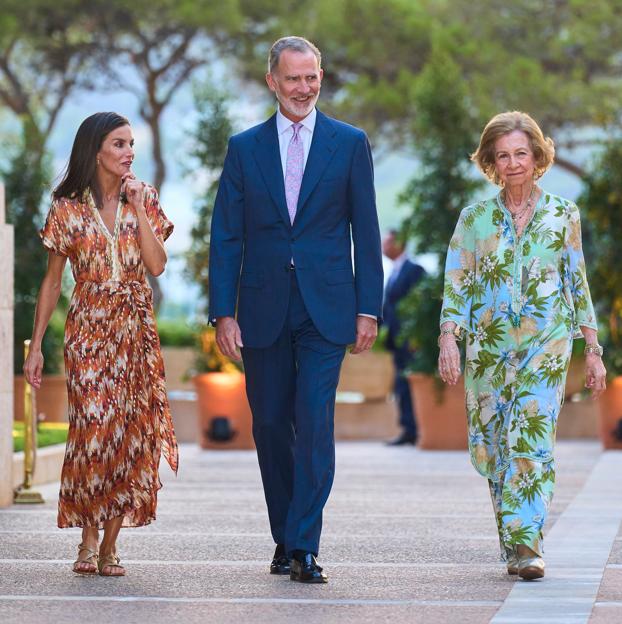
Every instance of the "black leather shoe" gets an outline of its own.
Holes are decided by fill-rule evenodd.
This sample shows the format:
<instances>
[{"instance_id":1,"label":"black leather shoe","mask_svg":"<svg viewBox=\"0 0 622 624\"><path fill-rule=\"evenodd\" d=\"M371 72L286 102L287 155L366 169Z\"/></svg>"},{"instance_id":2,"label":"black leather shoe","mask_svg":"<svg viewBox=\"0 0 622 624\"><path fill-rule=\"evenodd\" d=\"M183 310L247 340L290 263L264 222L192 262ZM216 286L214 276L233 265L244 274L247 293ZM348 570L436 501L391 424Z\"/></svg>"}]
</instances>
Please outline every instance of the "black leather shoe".
<instances>
[{"instance_id":1,"label":"black leather shoe","mask_svg":"<svg viewBox=\"0 0 622 624\"><path fill-rule=\"evenodd\" d=\"M290 580L305 583L328 583L328 578L322 568L317 563L314 555L310 553L301 553L295 555L291 562Z\"/></svg>"},{"instance_id":2,"label":"black leather shoe","mask_svg":"<svg viewBox=\"0 0 622 624\"><path fill-rule=\"evenodd\" d=\"M291 569L290 566L290 559L286 556L285 549L283 544L277 544L273 558L270 567L270 574L276 574L281 575L290 574Z\"/></svg>"},{"instance_id":3,"label":"black leather shoe","mask_svg":"<svg viewBox=\"0 0 622 624\"><path fill-rule=\"evenodd\" d=\"M411 445L415 445L417 439L415 435L405 433L401 433L398 437L386 443L390 446Z\"/></svg>"}]
</instances>

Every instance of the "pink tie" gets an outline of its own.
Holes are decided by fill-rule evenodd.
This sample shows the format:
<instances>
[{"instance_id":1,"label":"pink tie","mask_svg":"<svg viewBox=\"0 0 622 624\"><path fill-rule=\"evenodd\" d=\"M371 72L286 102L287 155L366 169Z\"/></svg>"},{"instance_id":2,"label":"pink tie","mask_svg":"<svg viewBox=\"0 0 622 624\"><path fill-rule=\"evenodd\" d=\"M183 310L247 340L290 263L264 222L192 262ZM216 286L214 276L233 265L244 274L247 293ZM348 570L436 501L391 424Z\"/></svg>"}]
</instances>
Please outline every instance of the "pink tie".
<instances>
[{"instance_id":1,"label":"pink tie","mask_svg":"<svg viewBox=\"0 0 622 624\"><path fill-rule=\"evenodd\" d=\"M293 131L293 135L288 146L287 153L285 181L285 185L286 199L290 221L293 224L297 209L297 205L303 174L303 165L304 157L303 144L299 134L302 124L298 123L292 125Z\"/></svg>"}]
</instances>

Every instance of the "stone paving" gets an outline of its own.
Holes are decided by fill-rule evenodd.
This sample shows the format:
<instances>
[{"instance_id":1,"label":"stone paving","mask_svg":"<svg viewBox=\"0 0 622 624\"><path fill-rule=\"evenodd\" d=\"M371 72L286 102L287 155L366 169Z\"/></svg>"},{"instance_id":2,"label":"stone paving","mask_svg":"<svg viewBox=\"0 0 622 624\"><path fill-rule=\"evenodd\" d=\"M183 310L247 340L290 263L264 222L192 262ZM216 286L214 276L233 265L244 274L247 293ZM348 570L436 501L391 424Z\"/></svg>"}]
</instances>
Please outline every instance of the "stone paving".
<instances>
[{"instance_id":1,"label":"stone paving","mask_svg":"<svg viewBox=\"0 0 622 624\"><path fill-rule=\"evenodd\" d=\"M525 622L602 624L622 621L622 484L622 453L602 453L596 442L561 442L558 446L556 494L547 528L547 578L530 584L510 578L498 558L498 546L486 481L474 472L465 452L424 452L410 448L391 448L372 443L338 443L335 486L326 510L320 559L331 579L326 586L304 586L267 573L272 547L255 453L243 451L201 451L195 446L183 446L178 479L163 464L158 520L149 527L123 530L118 545L128 575L121 579L76 576L70 571L80 531L55 529L56 484L40 487L47 504L34 507L16 506L0 511L0 620L2 624L109 622L161 624L178 620L187 624L319 622L473 624Z\"/></svg>"}]
</instances>

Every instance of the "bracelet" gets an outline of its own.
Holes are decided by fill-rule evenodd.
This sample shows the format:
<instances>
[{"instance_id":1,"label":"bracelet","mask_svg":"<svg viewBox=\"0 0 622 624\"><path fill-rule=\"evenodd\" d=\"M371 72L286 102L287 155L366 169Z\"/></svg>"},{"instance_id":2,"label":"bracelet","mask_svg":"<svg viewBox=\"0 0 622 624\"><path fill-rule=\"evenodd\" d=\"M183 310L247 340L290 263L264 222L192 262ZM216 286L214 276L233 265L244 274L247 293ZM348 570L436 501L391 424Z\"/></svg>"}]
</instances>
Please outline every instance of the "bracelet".
<instances>
[{"instance_id":1,"label":"bracelet","mask_svg":"<svg viewBox=\"0 0 622 624\"><path fill-rule=\"evenodd\" d=\"M440 343L443 336L448 335L452 335L455 339L459 341L462 337L461 328L458 326L452 329L442 329L439 336L437 340L437 344L440 349Z\"/></svg>"},{"instance_id":2,"label":"bracelet","mask_svg":"<svg viewBox=\"0 0 622 624\"><path fill-rule=\"evenodd\" d=\"M589 344L586 344L584 351L584 355L590 354L590 353L598 355L600 357L602 357L604 350L602 346L597 343L593 343Z\"/></svg>"}]
</instances>

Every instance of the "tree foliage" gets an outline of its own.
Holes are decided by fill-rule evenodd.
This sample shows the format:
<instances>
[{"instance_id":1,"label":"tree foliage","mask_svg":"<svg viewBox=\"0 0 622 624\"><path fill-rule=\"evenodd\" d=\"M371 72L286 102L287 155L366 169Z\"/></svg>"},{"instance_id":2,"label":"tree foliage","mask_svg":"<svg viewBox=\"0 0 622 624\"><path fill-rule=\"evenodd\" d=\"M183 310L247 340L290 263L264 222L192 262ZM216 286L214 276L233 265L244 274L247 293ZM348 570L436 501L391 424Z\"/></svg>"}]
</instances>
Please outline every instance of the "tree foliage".
<instances>
[{"instance_id":1,"label":"tree foliage","mask_svg":"<svg viewBox=\"0 0 622 624\"><path fill-rule=\"evenodd\" d=\"M226 93L208 83L195 89L195 104L199 115L194 136L194 148L192 154L198 166L198 171L208 180L204 194L197 201L195 206L197 219L191 231L191 245L186 255L187 266L186 273L199 287L203 302L207 302L208 292L209 245L211 218L220 176L229 138L234 130L229 113L230 100ZM196 176L197 170L192 175Z\"/></svg>"},{"instance_id":2,"label":"tree foliage","mask_svg":"<svg viewBox=\"0 0 622 624\"><path fill-rule=\"evenodd\" d=\"M162 115L181 87L185 85L197 68L207 65L213 59L215 47L220 43L221 47L240 26L241 17L238 12L236 0L220 0L217 4L211 0L96 0L90 7L97 12L100 41L110 60L104 68L111 85L125 90L135 95L139 103L139 113L150 129L152 141L152 156L155 167L153 183L160 190L166 176L166 162L162 137Z\"/></svg>"},{"instance_id":3,"label":"tree foliage","mask_svg":"<svg viewBox=\"0 0 622 624\"><path fill-rule=\"evenodd\" d=\"M47 255L40 243L38 232L42 220L41 207L51 179L51 168L46 153L47 144L63 105L78 86L89 87L92 67L99 55L91 33L93 25L91 18L85 15L78 0L65 0L61 2L4 0L0 20L0 106L9 110L17 121L19 130L17 143L4 153L1 167L6 189L8 217L15 229L15 246L14 291L15 300L14 345L14 369L20 374L23 360L22 344L32 333L36 296L45 271ZM56 372L60 369L59 335L49 329L42 344L47 372Z\"/></svg>"},{"instance_id":4,"label":"tree foliage","mask_svg":"<svg viewBox=\"0 0 622 624\"><path fill-rule=\"evenodd\" d=\"M436 274L426 275L400 304L399 312L402 319L403 335L415 351L411 369L432 374L435 370L438 351L436 340L442 302L444 266L448 245L461 209L468 205L482 182L473 179L469 159L469 153L477 136L465 85L458 66L440 45L435 49L416 82L412 95L418 112L413 128L420 165L419 170L402 195L401 200L411 206L411 214L404 222L401 235L414 241L416 250L434 253L438 256L440 271Z\"/></svg>"},{"instance_id":5,"label":"tree foliage","mask_svg":"<svg viewBox=\"0 0 622 624\"><path fill-rule=\"evenodd\" d=\"M418 161L418 170L400 197L401 202L411 206L411 214L403 223L403 234L406 239L414 241L416 252L439 253L439 260L443 264L448 242L460 211L482 185L480 181L473 178L469 156L477 142L477 128L469 101L465 83L461 76L459 67L440 45L431 56L429 61L413 84L412 97L418 112L412 124L412 129Z\"/></svg>"},{"instance_id":6,"label":"tree foliage","mask_svg":"<svg viewBox=\"0 0 622 624\"><path fill-rule=\"evenodd\" d=\"M288 2L268 28L245 31L242 58L247 75L261 82L269 44L280 35L297 33L309 38L322 49L325 74L321 107L366 129L378 143L410 148L415 137L410 131L412 121L418 114L412 89L438 44L438 32L443 35L441 44L456 62L468 95L477 129L494 114L504 110L521 109L531 113L558 144L558 163L574 174L583 175L584 169L569 148L596 141L595 127L619 127L621 123L619 100L619 77L622 64L622 2L607 0L519 0L501 5L469 0L320 0L311 3ZM240 0L245 13L254 0Z\"/></svg>"},{"instance_id":7,"label":"tree foliage","mask_svg":"<svg viewBox=\"0 0 622 624\"><path fill-rule=\"evenodd\" d=\"M23 342L31 337L33 325L36 297L45 272L47 256L38 236L38 227L40 223L39 208L42 197L49 183L50 167L48 160L30 148L31 142L25 135L6 165L1 172L6 188L8 222L13 224L16 243L14 257L14 370L16 374L21 373L23 362ZM57 333L50 330L45 335L42 346L45 362L45 372L50 373L58 372L60 368L60 350L62 343ZM25 133L30 126L26 125Z\"/></svg>"},{"instance_id":8,"label":"tree foliage","mask_svg":"<svg viewBox=\"0 0 622 624\"><path fill-rule=\"evenodd\" d=\"M27 2L16 0L4 0L2 13L0 17L0 104L16 116L23 128L22 137L33 157L43 159L47 142L54 127L63 104L78 86L88 87L92 85L90 71L99 58L99 52L92 31L95 24L80 10L82 3L77 0L64 0L57 2L46 0L34 0Z\"/></svg>"},{"instance_id":9,"label":"tree foliage","mask_svg":"<svg viewBox=\"0 0 622 624\"><path fill-rule=\"evenodd\" d=\"M622 136L618 135L608 143L600 155L595 159L585 180L585 188L578 201L583 214L584 246L589 284L599 321L600 335L605 348L605 363L610 374L622 374L622 245L620 245L620 232L622 232L622 178L619 174L622 170Z\"/></svg>"}]
</instances>

